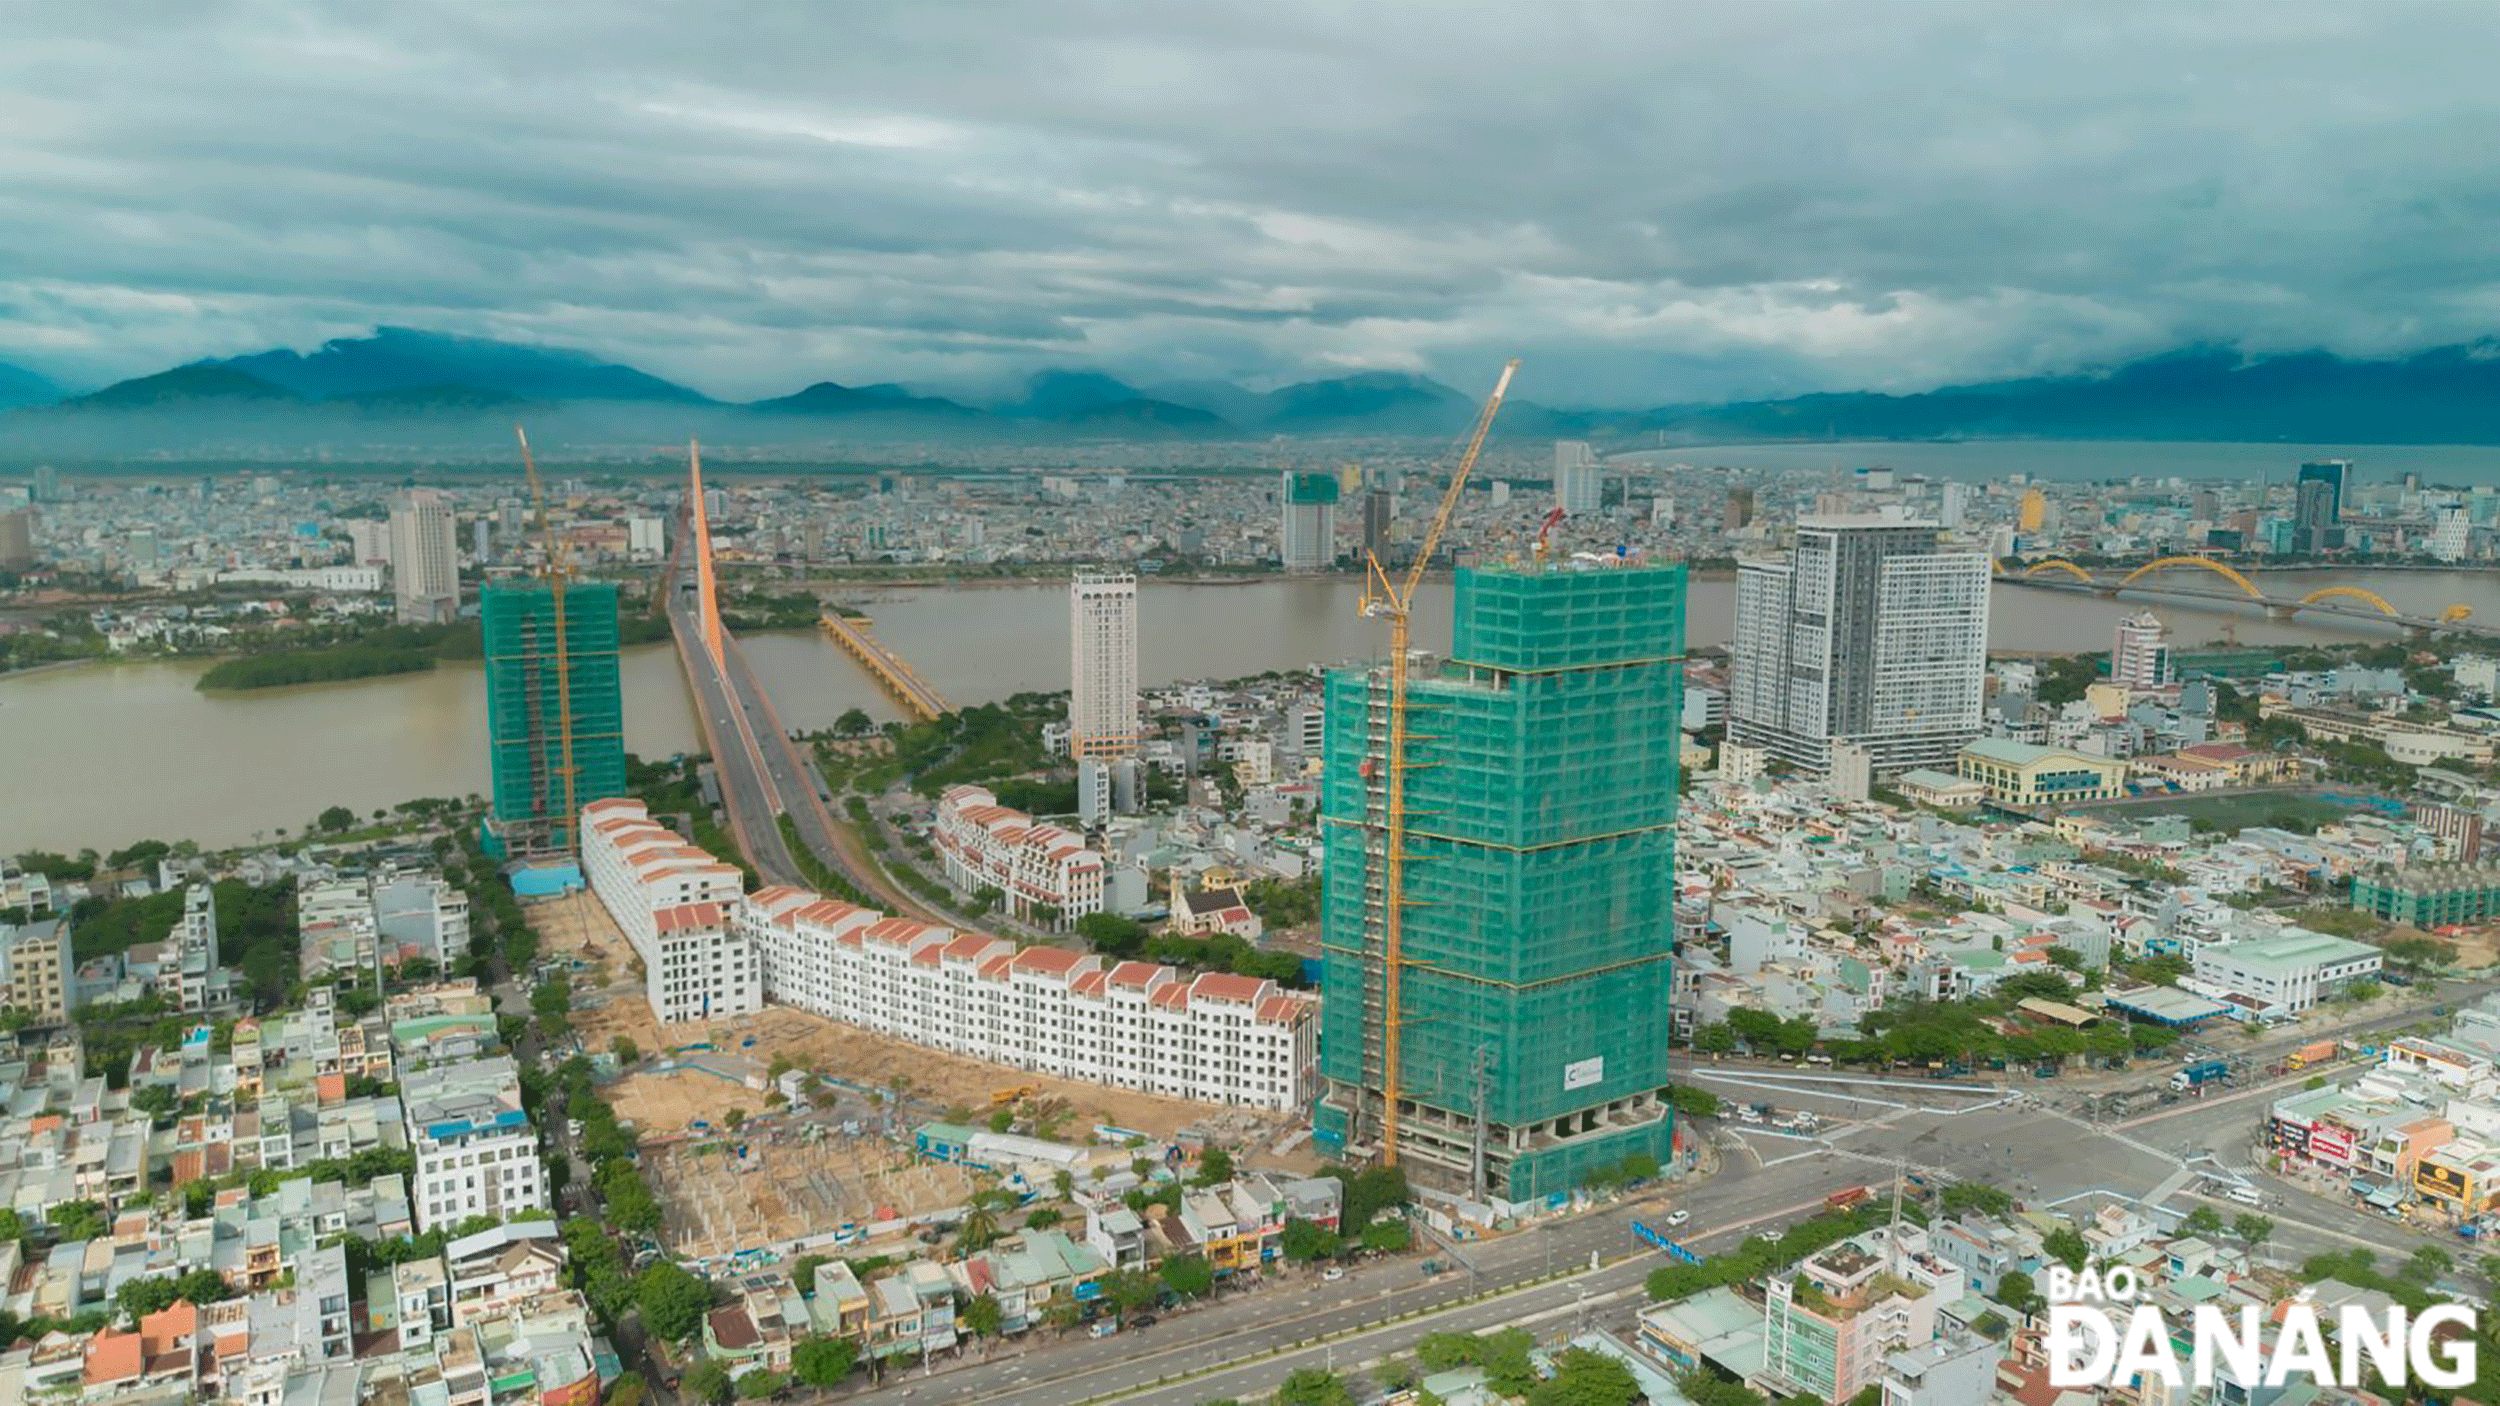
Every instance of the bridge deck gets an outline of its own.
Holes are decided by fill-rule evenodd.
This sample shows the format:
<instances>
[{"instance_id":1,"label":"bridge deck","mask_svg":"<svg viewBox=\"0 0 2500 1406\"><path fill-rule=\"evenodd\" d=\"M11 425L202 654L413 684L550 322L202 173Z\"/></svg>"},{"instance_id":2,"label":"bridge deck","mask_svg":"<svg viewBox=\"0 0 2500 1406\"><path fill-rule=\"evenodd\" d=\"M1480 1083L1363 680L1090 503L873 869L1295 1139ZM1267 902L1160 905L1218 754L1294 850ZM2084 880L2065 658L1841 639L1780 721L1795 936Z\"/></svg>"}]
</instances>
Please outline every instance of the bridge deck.
<instances>
[{"instance_id":1,"label":"bridge deck","mask_svg":"<svg viewBox=\"0 0 2500 1406\"><path fill-rule=\"evenodd\" d=\"M918 675L907 662L875 636L867 621L828 612L820 618L820 627L912 712L925 721L955 710L937 690Z\"/></svg>"},{"instance_id":2,"label":"bridge deck","mask_svg":"<svg viewBox=\"0 0 2500 1406\"><path fill-rule=\"evenodd\" d=\"M2221 607L2240 606L2257 607L2281 618L2299 614L2334 616L2350 620L2388 624L2423 633L2440 631L2487 637L2500 636L2500 626L2474 621L2463 615L2430 616L2380 610L2377 606L2350 599L2285 598L2231 590L2209 591L2137 581L2097 580L2088 583L2058 575L2027 576L2019 572L1999 571L1994 579L2000 584L2109 597L2127 594Z\"/></svg>"}]
</instances>

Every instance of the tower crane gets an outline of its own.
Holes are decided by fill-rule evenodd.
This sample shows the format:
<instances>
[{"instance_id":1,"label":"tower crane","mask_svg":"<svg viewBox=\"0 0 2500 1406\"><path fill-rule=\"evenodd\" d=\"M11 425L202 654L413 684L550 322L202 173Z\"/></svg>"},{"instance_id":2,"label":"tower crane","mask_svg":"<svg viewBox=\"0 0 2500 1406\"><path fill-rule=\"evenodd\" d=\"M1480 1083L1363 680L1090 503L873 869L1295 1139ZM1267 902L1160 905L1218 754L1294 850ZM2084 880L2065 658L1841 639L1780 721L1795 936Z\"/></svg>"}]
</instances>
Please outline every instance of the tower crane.
<instances>
[{"instance_id":1,"label":"tower crane","mask_svg":"<svg viewBox=\"0 0 2500 1406\"><path fill-rule=\"evenodd\" d=\"M1386 618L1389 628L1388 693L1388 737L1385 762L1386 818L1383 935L1383 1165L1396 1166L1400 1076L1402 944L1409 626L1411 603L1436 546L1453 517L1467 480L1520 363L1514 358L1504 365L1496 384L1479 411L1435 513L1401 581L1392 581L1376 555L1366 552L1367 570L1360 608L1367 618Z\"/></svg>"},{"instance_id":2,"label":"tower crane","mask_svg":"<svg viewBox=\"0 0 2500 1406\"><path fill-rule=\"evenodd\" d=\"M553 533L548 522L545 493L522 425L514 427L534 505L535 525L544 556L539 573L549 588L555 642L554 653L559 722L559 764L555 769L561 781L564 806L559 831L570 840L578 821L577 774L573 752L573 724L570 700L569 637L567 625L565 590L574 569L567 544Z\"/></svg>"}]
</instances>

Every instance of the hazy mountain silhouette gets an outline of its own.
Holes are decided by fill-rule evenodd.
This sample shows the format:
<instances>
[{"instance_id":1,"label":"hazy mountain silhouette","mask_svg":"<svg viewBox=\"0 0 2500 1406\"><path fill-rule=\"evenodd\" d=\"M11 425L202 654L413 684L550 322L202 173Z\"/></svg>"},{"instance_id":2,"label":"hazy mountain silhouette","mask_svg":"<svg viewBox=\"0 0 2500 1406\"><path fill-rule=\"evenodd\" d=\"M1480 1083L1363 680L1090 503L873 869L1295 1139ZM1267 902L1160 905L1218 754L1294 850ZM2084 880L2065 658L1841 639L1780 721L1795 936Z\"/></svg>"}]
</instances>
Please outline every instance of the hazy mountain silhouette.
<instances>
[{"instance_id":1,"label":"hazy mountain silhouette","mask_svg":"<svg viewBox=\"0 0 2500 1406\"><path fill-rule=\"evenodd\" d=\"M2265 441L2332 443L2500 443L2500 344L2484 341L2380 361L2352 361L2317 352L2251 358L2232 351L2199 348L2129 363L2100 374L1985 382L1908 395L1845 393L1651 412L1637 426L1699 438L2019 438Z\"/></svg>"},{"instance_id":2,"label":"hazy mountain silhouette","mask_svg":"<svg viewBox=\"0 0 2500 1406\"><path fill-rule=\"evenodd\" d=\"M0 365L0 409L13 447L38 452L71 445L107 452L179 449L213 443L274 447L340 441L411 446L495 443L520 416L553 442L626 443L696 434L730 443L769 444L793 438L987 441L1073 437L1161 439L1283 435L1456 436L1472 421L1478 397L1418 374L1374 372L1307 380L1262 393L1220 381L1177 381L1141 388L1101 372L1064 368L1037 372L996 412L895 384L818 381L788 396L730 405L650 374L576 352L385 327L369 337L333 340L307 356L281 350L182 366L41 405L55 390L38 375ZM2019 438L2278 441L2329 443L2500 443L2500 342L2484 341L2369 362L2314 352L2258 357L2194 347L2088 374L1981 382L1904 395L1852 391L1713 405L1559 411L1519 398L1506 404L1496 434L1514 441L1550 436L1661 436L1671 440Z\"/></svg>"},{"instance_id":3,"label":"hazy mountain silhouette","mask_svg":"<svg viewBox=\"0 0 2500 1406\"><path fill-rule=\"evenodd\" d=\"M749 411L775 415L844 416L868 414L942 418L956 420L985 417L982 412L949 399L914 395L900 386L885 384L851 388L832 381L819 381L789 396L753 402L742 408Z\"/></svg>"},{"instance_id":4,"label":"hazy mountain silhouette","mask_svg":"<svg viewBox=\"0 0 2500 1406\"><path fill-rule=\"evenodd\" d=\"M0 363L0 408L52 402L61 397L61 389L49 379L15 366Z\"/></svg>"},{"instance_id":5,"label":"hazy mountain silhouette","mask_svg":"<svg viewBox=\"0 0 2500 1406\"><path fill-rule=\"evenodd\" d=\"M710 397L639 370L570 350L382 326L371 337L333 339L308 356L283 348L219 362L311 399L463 386L525 400L610 400L706 403Z\"/></svg>"},{"instance_id":6,"label":"hazy mountain silhouette","mask_svg":"<svg viewBox=\"0 0 2500 1406\"><path fill-rule=\"evenodd\" d=\"M211 363L194 363L151 375L118 382L91 393L60 401L62 409L81 411L151 410L191 403L229 405L240 402L296 402L299 398L295 393L243 371Z\"/></svg>"}]
</instances>

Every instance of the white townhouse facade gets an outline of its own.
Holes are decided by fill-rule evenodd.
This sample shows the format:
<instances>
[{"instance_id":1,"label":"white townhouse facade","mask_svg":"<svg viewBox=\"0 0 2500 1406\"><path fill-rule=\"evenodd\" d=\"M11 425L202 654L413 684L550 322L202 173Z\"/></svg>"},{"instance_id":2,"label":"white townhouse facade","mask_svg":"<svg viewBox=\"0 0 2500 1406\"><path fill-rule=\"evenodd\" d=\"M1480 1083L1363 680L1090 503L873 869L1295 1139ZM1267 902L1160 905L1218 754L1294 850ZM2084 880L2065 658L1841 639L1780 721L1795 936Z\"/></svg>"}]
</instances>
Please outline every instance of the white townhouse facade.
<instances>
[{"instance_id":1,"label":"white townhouse facade","mask_svg":"<svg viewBox=\"0 0 2500 1406\"><path fill-rule=\"evenodd\" d=\"M1038 906L1056 908L1062 925L1103 909L1107 863L1101 854L1087 847L1079 834L1000 805L986 788L957 784L942 795L936 810L932 838L950 881L967 894L987 886L999 889L1010 914L1028 918Z\"/></svg>"},{"instance_id":2,"label":"white townhouse facade","mask_svg":"<svg viewBox=\"0 0 2500 1406\"><path fill-rule=\"evenodd\" d=\"M756 951L730 920L743 888L739 871L651 820L641 801L610 797L584 807L580 829L582 862L589 886L643 961L647 999L658 1021L669 1023L752 1013L762 1006L765 984Z\"/></svg>"},{"instance_id":3,"label":"white townhouse facade","mask_svg":"<svg viewBox=\"0 0 2500 1406\"><path fill-rule=\"evenodd\" d=\"M1019 947L1006 939L919 923L785 886L750 894L731 907L730 926L758 953L767 998L823 1016L956 1054L1042 1073L1197 1101L1283 1110L1306 1102L1316 1073L1316 1003L1265 980L1220 973L1195 974L1144 962L1107 963L1098 956L1049 947Z\"/></svg>"}]
</instances>

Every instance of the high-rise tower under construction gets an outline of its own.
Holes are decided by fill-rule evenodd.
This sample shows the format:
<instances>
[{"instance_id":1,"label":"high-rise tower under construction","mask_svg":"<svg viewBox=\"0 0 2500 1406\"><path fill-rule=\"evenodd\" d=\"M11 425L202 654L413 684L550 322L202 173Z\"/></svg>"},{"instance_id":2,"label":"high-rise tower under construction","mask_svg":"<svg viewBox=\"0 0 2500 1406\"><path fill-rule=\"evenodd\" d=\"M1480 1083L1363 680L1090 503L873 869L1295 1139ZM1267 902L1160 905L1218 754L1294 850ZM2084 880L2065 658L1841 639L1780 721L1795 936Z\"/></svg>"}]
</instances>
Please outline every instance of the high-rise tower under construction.
<instances>
[{"instance_id":1,"label":"high-rise tower under construction","mask_svg":"<svg viewBox=\"0 0 2500 1406\"><path fill-rule=\"evenodd\" d=\"M566 585L563 602L564 666L559 684L556 604L545 580L492 580L481 594L492 784L491 830L502 846L512 853L574 849L575 818L589 801L627 793L620 675L618 589L614 582L577 581Z\"/></svg>"},{"instance_id":2,"label":"high-rise tower under construction","mask_svg":"<svg viewBox=\"0 0 2500 1406\"><path fill-rule=\"evenodd\" d=\"M1461 570L1449 658L1415 653L1409 678L1403 836L1403 910L1396 953L1388 951L1384 871L1392 833L1386 793L1389 682L1385 667L1340 671L1328 677L1325 723L1322 1070L1327 1086L1315 1119L1321 1144L1350 1157L1380 1156L1394 1096L1397 1161L1418 1179L1515 1201L1561 1192L1636 1153L1666 1161L1673 1145L1666 1087L1684 583L1680 565Z\"/></svg>"}]
</instances>

